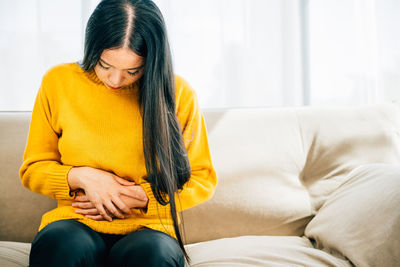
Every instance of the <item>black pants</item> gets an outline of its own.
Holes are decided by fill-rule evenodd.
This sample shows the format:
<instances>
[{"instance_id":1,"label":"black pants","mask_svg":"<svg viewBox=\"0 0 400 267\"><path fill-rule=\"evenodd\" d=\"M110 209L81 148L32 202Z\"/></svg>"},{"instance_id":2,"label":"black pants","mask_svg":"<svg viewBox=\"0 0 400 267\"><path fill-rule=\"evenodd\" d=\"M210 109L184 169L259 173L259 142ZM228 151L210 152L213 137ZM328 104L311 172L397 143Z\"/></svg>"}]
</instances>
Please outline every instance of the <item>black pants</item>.
<instances>
[{"instance_id":1,"label":"black pants","mask_svg":"<svg viewBox=\"0 0 400 267\"><path fill-rule=\"evenodd\" d=\"M111 266L115 267L122 266L184 266L184 260L183 255L177 242L174 238L165 233L147 228L132 233L127 235L115 235L99 233L84 224L74 220L61 220L49 224L40 231L36 236L32 244L29 261L29 266L34 267L57 266L86 266L84 267Z\"/></svg>"}]
</instances>

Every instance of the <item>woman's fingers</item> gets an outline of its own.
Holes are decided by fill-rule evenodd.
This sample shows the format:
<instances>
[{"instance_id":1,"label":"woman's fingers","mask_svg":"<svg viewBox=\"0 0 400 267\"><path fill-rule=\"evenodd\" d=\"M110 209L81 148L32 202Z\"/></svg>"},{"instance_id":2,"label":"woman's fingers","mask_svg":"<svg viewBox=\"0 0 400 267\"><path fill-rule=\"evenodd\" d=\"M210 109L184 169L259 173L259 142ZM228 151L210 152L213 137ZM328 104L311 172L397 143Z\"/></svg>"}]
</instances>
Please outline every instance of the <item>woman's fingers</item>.
<instances>
[{"instance_id":1,"label":"woman's fingers","mask_svg":"<svg viewBox=\"0 0 400 267\"><path fill-rule=\"evenodd\" d=\"M119 198L114 197L108 204L109 205L102 204L103 207L108 216L112 217L116 217L121 219L125 219L123 213L127 214L131 214L131 211L129 207ZM100 212L92 202L88 201L84 202L76 202L72 203L72 207L80 209L76 213L83 214L96 215L100 215ZM108 219L105 216L104 219ZM93 212L96 211L96 213ZM79 199L82 200L84 199Z\"/></svg>"},{"instance_id":2,"label":"woman's fingers","mask_svg":"<svg viewBox=\"0 0 400 267\"><path fill-rule=\"evenodd\" d=\"M99 212L102 217L108 221L110 221L111 223L112 219L111 216L108 215L104 207L103 208L103 203L100 202L100 201L96 201L92 204L94 204L96 208Z\"/></svg>"},{"instance_id":3,"label":"woman's fingers","mask_svg":"<svg viewBox=\"0 0 400 267\"><path fill-rule=\"evenodd\" d=\"M115 176L115 179L119 184L127 186L132 185L136 185L136 183L134 182L129 181L124 179L117 176Z\"/></svg>"},{"instance_id":4,"label":"woman's fingers","mask_svg":"<svg viewBox=\"0 0 400 267\"><path fill-rule=\"evenodd\" d=\"M89 201L87 202L76 202L72 203L72 207L85 210L89 210L93 209L97 211L94 204L93 204ZM131 214L131 212L129 208L124 203L122 200L118 200L120 201L119 203L117 198L115 201L117 204L118 202L116 209L121 213ZM112 216L113 214L108 211L107 208L105 209L108 214L108 215ZM120 206L122 207L122 208L117 207ZM99 214L99 212L95 213L98 214ZM123 208L124 207L125 205L125 208ZM114 200L112 201L114 202Z\"/></svg>"},{"instance_id":5,"label":"woman's fingers","mask_svg":"<svg viewBox=\"0 0 400 267\"><path fill-rule=\"evenodd\" d=\"M94 209L85 209L83 210L79 209L75 211L76 213L84 215L87 218L99 221L104 221L105 219L99 212L96 208L92 208ZM106 213L111 217L113 217L113 215L105 208Z\"/></svg>"},{"instance_id":6,"label":"woman's fingers","mask_svg":"<svg viewBox=\"0 0 400 267\"><path fill-rule=\"evenodd\" d=\"M78 195L80 196L76 196L74 200L77 201L81 202L85 202L90 201L86 195Z\"/></svg>"},{"instance_id":7,"label":"woman's fingers","mask_svg":"<svg viewBox=\"0 0 400 267\"><path fill-rule=\"evenodd\" d=\"M115 217L123 219L125 214L131 214L130 204L125 201L125 197L134 200L143 202L148 200L147 196L143 188L135 183L102 170L91 168L86 170L86 172L81 174L85 178L82 184L82 192L78 192L72 205L75 208L85 211L86 212L80 212L85 215L95 216L99 216L108 221L112 221L112 218ZM99 217L91 217L94 219L99 219ZM95 208L98 213L94 214Z\"/></svg>"},{"instance_id":8,"label":"woman's fingers","mask_svg":"<svg viewBox=\"0 0 400 267\"><path fill-rule=\"evenodd\" d=\"M95 208L91 209L81 209L75 210L76 213L86 215L99 215L99 213L97 209Z\"/></svg>"},{"instance_id":9,"label":"woman's fingers","mask_svg":"<svg viewBox=\"0 0 400 267\"><path fill-rule=\"evenodd\" d=\"M148 199L148 198L145 192L141 186L137 185L135 186L125 187L121 189L121 193L124 195L143 201L147 201Z\"/></svg>"},{"instance_id":10,"label":"woman's fingers","mask_svg":"<svg viewBox=\"0 0 400 267\"><path fill-rule=\"evenodd\" d=\"M147 201L138 200L138 199L130 197L123 195L121 195L121 199L130 209L135 208L143 208L147 206Z\"/></svg>"},{"instance_id":11,"label":"woman's fingers","mask_svg":"<svg viewBox=\"0 0 400 267\"><path fill-rule=\"evenodd\" d=\"M132 214L132 213L130 209L126 204L126 203L121 200L120 198L114 197L112 200L112 202L117 206L115 207L124 213L130 215L128 214Z\"/></svg>"},{"instance_id":12,"label":"woman's fingers","mask_svg":"<svg viewBox=\"0 0 400 267\"><path fill-rule=\"evenodd\" d=\"M96 207L89 201L87 202L75 202L71 205L75 208L88 209Z\"/></svg>"},{"instance_id":13,"label":"woman's fingers","mask_svg":"<svg viewBox=\"0 0 400 267\"><path fill-rule=\"evenodd\" d=\"M124 217L122 213L120 213L120 212L115 206L113 202L109 201L108 200L105 204L106 209L112 214L116 216L117 218L124 219Z\"/></svg>"}]
</instances>

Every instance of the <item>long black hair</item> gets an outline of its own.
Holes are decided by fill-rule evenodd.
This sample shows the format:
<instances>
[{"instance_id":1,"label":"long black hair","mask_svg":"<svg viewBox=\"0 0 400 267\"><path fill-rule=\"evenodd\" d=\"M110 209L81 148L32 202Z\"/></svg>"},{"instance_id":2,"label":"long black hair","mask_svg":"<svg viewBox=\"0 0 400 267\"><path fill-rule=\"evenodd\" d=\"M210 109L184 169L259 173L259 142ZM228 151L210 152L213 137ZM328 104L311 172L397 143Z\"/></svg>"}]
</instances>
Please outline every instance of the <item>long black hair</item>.
<instances>
[{"instance_id":1,"label":"long black hair","mask_svg":"<svg viewBox=\"0 0 400 267\"><path fill-rule=\"evenodd\" d=\"M173 225L178 242L186 259L190 263L190 259L184 248L179 228L175 200L175 194L188 180L191 174L191 169L180 126L175 111L175 84L170 49L164 19L158 7L150 0L102 0L97 6L89 19L86 29L83 64L84 71L91 71L99 61L101 53L106 49L128 47L137 54L145 59L144 73L139 82L139 105L141 112L143 124L143 146L147 176L147 180L150 184L156 200L162 205L170 204L170 210L173 221Z\"/></svg>"}]
</instances>

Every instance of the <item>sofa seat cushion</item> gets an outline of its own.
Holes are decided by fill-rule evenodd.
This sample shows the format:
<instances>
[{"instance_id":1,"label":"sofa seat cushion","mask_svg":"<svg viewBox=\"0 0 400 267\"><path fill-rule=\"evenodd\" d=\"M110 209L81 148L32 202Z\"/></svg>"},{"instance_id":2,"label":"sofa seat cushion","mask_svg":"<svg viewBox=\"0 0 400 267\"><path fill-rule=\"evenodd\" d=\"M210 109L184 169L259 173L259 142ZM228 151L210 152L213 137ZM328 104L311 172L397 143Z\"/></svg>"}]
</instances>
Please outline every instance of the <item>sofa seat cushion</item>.
<instances>
[{"instance_id":1,"label":"sofa seat cushion","mask_svg":"<svg viewBox=\"0 0 400 267\"><path fill-rule=\"evenodd\" d=\"M304 266L352 266L349 262L344 259L338 258L320 250L314 248L310 241L306 237L284 236L241 236L243 237L226 238L210 241L202 242L185 246L192 260L191 266L200 266L205 267L210 266L229 266L233 267L238 266ZM0 266L17 267L24 266L28 266L30 248L32 244L26 243L0 241Z\"/></svg>"},{"instance_id":2,"label":"sofa seat cushion","mask_svg":"<svg viewBox=\"0 0 400 267\"><path fill-rule=\"evenodd\" d=\"M316 247L329 253L342 254L357 266L399 266L400 258L400 165L384 164L364 164L349 173L347 182L340 186L329 198L305 229L305 235L315 242Z\"/></svg>"},{"instance_id":3,"label":"sofa seat cushion","mask_svg":"<svg viewBox=\"0 0 400 267\"><path fill-rule=\"evenodd\" d=\"M312 244L306 237L288 236L240 236L242 237L225 238L186 245L190 257L192 261L190 266L212 267L219 266L228 266L232 267L241 266L353 266L346 259L333 256L323 251L314 248Z\"/></svg>"},{"instance_id":4,"label":"sofa seat cushion","mask_svg":"<svg viewBox=\"0 0 400 267\"><path fill-rule=\"evenodd\" d=\"M27 266L28 266L29 260L29 255L31 247L30 243L13 242L5 241L0 241L0 266L14 267Z\"/></svg>"}]
</instances>

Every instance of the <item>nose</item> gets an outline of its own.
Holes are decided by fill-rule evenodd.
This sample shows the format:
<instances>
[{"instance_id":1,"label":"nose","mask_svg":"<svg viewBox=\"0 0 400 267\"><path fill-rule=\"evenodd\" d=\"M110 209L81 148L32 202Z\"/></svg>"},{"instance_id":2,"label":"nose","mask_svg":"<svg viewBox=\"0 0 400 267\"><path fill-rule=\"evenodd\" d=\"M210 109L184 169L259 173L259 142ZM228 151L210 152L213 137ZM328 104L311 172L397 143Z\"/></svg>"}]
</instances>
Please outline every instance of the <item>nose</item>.
<instances>
[{"instance_id":1,"label":"nose","mask_svg":"<svg viewBox=\"0 0 400 267\"><path fill-rule=\"evenodd\" d=\"M123 80L123 76L121 72L117 70L113 70L115 71L111 71L108 78L110 84L109 85L113 87L120 87L122 84Z\"/></svg>"}]
</instances>

